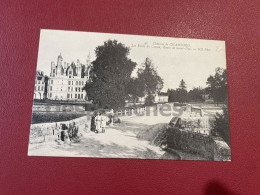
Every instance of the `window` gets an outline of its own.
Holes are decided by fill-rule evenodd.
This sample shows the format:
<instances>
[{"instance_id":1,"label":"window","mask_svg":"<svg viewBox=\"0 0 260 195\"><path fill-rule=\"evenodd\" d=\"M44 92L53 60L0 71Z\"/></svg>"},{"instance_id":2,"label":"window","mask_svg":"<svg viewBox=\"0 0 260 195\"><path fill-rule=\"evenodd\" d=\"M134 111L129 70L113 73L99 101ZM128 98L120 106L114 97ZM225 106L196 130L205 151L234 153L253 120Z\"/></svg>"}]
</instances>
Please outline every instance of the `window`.
<instances>
[{"instance_id":1,"label":"window","mask_svg":"<svg viewBox=\"0 0 260 195\"><path fill-rule=\"evenodd\" d=\"M70 87L68 87L68 91L70 91Z\"/></svg>"},{"instance_id":2,"label":"window","mask_svg":"<svg viewBox=\"0 0 260 195\"><path fill-rule=\"evenodd\" d=\"M50 97L52 97L52 93L50 93Z\"/></svg>"},{"instance_id":3,"label":"window","mask_svg":"<svg viewBox=\"0 0 260 195\"><path fill-rule=\"evenodd\" d=\"M77 86L75 89L77 93Z\"/></svg>"},{"instance_id":4,"label":"window","mask_svg":"<svg viewBox=\"0 0 260 195\"><path fill-rule=\"evenodd\" d=\"M38 86L38 91L40 91L40 86Z\"/></svg>"},{"instance_id":5,"label":"window","mask_svg":"<svg viewBox=\"0 0 260 195\"><path fill-rule=\"evenodd\" d=\"M53 69L53 73L55 73L55 69Z\"/></svg>"},{"instance_id":6,"label":"window","mask_svg":"<svg viewBox=\"0 0 260 195\"><path fill-rule=\"evenodd\" d=\"M51 84L53 84L53 80L51 80Z\"/></svg>"},{"instance_id":7,"label":"window","mask_svg":"<svg viewBox=\"0 0 260 195\"><path fill-rule=\"evenodd\" d=\"M76 85L78 85L78 81L76 81Z\"/></svg>"},{"instance_id":8,"label":"window","mask_svg":"<svg viewBox=\"0 0 260 195\"><path fill-rule=\"evenodd\" d=\"M71 91L73 91L73 87L72 86Z\"/></svg>"},{"instance_id":9,"label":"window","mask_svg":"<svg viewBox=\"0 0 260 195\"><path fill-rule=\"evenodd\" d=\"M52 91L52 86L50 86L50 91Z\"/></svg>"},{"instance_id":10,"label":"window","mask_svg":"<svg viewBox=\"0 0 260 195\"><path fill-rule=\"evenodd\" d=\"M77 98L77 94L75 94L75 98Z\"/></svg>"},{"instance_id":11,"label":"window","mask_svg":"<svg viewBox=\"0 0 260 195\"><path fill-rule=\"evenodd\" d=\"M72 80L72 84L73 86L73 82Z\"/></svg>"},{"instance_id":12,"label":"window","mask_svg":"<svg viewBox=\"0 0 260 195\"><path fill-rule=\"evenodd\" d=\"M38 81L38 84L40 84L40 81Z\"/></svg>"},{"instance_id":13,"label":"window","mask_svg":"<svg viewBox=\"0 0 260 195\"><path fill-rule=\"evenodd\" d=\"M68 81L68 85L72 84L71 83L71 81Z\"/></svg>"},{"instance_id":14,"label":"window","mask_svg":"<svg viewBox=\"0 0 260 195\"><path fill-rule=\"evenodd\" d=\"M67 94L67 98L70 98L70 94Z\"/></svg>"},{"instance_id":15,"label":"window","mask_svg":"<svg viewBox=\"0 0 260 195\"><path fill-rule=\"evenodd\" d=\"M43 90L43 85L41 88L42 92Z\"/></svg>"},{"instance_id":16,"label":"window","mask_svg":"<svg viewBox=\"0 0 260 195\"><path fill-rule=\"evenodd\" d=\"M81 99L83 99L83 94L81 94Z\"/></svg>"},{"instance_id":17,"label":"window","mask_svg":"<svg viewBox=\"0 0 260 195\"><path fill-rule=\"evenodd\" d=\"M72 71L69 71L70 76L72 73Z\"/></svg>"}]
</instances>

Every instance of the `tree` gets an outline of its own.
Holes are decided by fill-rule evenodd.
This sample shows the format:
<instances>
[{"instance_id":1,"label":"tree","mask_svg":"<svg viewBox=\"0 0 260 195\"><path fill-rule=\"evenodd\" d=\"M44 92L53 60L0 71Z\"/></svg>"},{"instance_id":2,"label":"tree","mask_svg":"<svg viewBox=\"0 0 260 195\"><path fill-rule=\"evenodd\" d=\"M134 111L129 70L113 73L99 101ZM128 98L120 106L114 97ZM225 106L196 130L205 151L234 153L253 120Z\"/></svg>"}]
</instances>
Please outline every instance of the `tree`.
<instances>
[{"instance_id":1,"label":"tree","mask_svg":"<svg viewBox=\"0 0 260 195\"><path fill-rule=\"evenodd\" d=\"M136 65L136 63L131 61L127 56L129 55L129 48L120 43L115 40L109 40L105 42L104 41L104 45L98 46L95 51L96 55L96 60L92 62L93 66L92 72L90 76L90 81L86 84L84 88L87 93L88 99L94 101L92 102L100 107L117 109L124 106L127 94L126 86L129 83L132 72Z\"/></svg>"},{"instance_id":2,"label":"tree","mask_svg":"<svg viewBox=\"0 0 260 195\"><path fill-rule=\"evenodd\" d=\"M184 80L182 79L180 82L179 88L177 88L176 93L176 98L178 102L182 103L187 102L187 95L186 84Z\"/></svg>"},{"instance_id":3,"label":"tree","mask_svg":"<svg viewBox=\"0 0 260 195\"><path fill-rule=\"evenodd\" d=\"M181 81L180 80L179 89L184 90L186 90L187 86L186 88L186 84L184 80L183 79Z\"/></svg>"},{"instance_id":4,"label":"tree","mask_svg":"<svg viewBox=\"0 0 260 195\"><path fill-rule=\"evenodd\" d=\"M215 136L219 136L223 138L227 143L230 147L230 137L229 120L228 109L227 102L226 105L221 109L223 109L223 113L221 114L217 113L212 123L211 124L211 135Z\"/></svg>"},{"instance_id":5,"label":"tree","mask_svg":"<svg viewBox=\"0 0 260 195\"><path fill-rule=\"evenodd\" d=\"M144 63L142 64L142 68L138 69L137 76L138 74L139 86L144 90L144 94L146 94L145 104L148 105L152 105L154 102L154 96L155 94L160 92L163 87L163 80L158 74L154 67L153 63L152 63L151 59L147 58L146 58Z\"/></svg>"},{"instance_id":6,"label":"tree","mask_svg":"<svg viewBox=\"0 0 260 195\"><path fill-rule=\"evenodd\" d=\"M203 91L205 90L199 87L195 88L197 87L194 88L188 92L188 101L201 102L205 99L203 99L203 95L205 92Z\"/></svg>"},{"instance_id":7,"label":"tree","mask_svg":"<svg viewBox=\"0 0 260 195\"><path fill-rule=\"evenodd\" d=\"M227 98L227 74L226 69L220 68L216 68L215 73L215 74L213 77L212 75L208 77L207 82L208 87L206 88L206 92L208 93L210 97L214 99L215 102L224 102Z\"/></svg>"},{"instance_id":8,"label":"tree","mask_svg":"<svg viewBox=\"0 0 260 195\"><path fill-rule=\"evenodd\" d=\"M168 98L168 102L173 102L177 100L175 100L176 96L176 91L173 89L169 89L167 90Z\"/></svg>"},{"instance_id":9,"label":"tree","mask_svg":"<svg viewBox=\"0 0 260 195\"><path fill-rule=\"evenodd\" d=\"M128 100L135 104L137 102L138 98L139 97L143 97L144 95L144 86L141 82L140 79L136 78L131 78L129 82L128 81L127 90L128 96Z\"/></svg>"}]
</instances>

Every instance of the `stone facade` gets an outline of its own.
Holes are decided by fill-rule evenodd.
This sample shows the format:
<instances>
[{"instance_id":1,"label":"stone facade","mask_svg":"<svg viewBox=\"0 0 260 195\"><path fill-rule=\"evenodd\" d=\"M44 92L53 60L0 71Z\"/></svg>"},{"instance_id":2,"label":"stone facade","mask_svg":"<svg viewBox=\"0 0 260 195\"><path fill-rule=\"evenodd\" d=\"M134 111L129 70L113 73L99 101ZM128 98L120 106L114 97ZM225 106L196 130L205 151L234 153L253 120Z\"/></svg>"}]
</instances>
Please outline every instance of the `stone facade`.
<instances>
[{"instance_id":1,"label":"stone facade","mask_svg":"<svg viewBox=\"0 0 260 195\"><path fill-rule=\"evenodd\" d=\"M154 97L154 103L164 103L168 102L168 96L167 95L155 94ZM138 97L138 103L145 103L145 98L146 100L147 95L146 95L142 97Z\"/></svg>"},{"instance_id":2,"label":"stone facade","mask_svg":"<svg viewBox=\"0 0 260 195\"><path fill-rule=\"evenodd\" d=\"M60 53L57 60L57 63L51 62L51 71L50 76L48 80L47 95L47 99L54 100L77 100L82 101L86 100L86 92L82 90L85 85L85 84L89 79L90 70L91 70L90 56L89 55L87 62L86 60L86 65L82 64L78 59L75 65L74 61L70 64L66 62L63 62L63 58Z\"/></svg>"},{"instance_id":3,"label":"stone facade","mask_svg":"<svg viewBox=\"0 0 260 195\"><path fill-rule=\"evenodd\" d=\"M34 99L39 100L45 99L46 97L46 87L45 89L46 83L46 77L44 76L44 72L40 71L36 71L35 85L34 92Z\"/></svg>"}]
</instances>

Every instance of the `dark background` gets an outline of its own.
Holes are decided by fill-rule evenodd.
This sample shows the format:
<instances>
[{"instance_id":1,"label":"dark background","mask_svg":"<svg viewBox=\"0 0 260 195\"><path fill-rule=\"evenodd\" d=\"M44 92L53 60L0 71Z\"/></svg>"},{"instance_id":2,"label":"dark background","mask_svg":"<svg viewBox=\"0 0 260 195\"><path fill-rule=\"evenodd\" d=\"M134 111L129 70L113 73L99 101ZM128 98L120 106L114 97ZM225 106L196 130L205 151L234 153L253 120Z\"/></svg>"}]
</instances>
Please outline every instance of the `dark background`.
<instances>
[{"instance_id":1,"label":"dark background","mask_svg":"<svg viewBox=\"0 0 260 195\"><path fill-rule=\"evenodd\" d=\"M1 81L0 116L0 194L10 194L82 193L89 194L199 194L216 192L221 193L225 192L243 194L260 194L260 129L259 116L260 100L259 80L260 66L259 61L260 1L229 0L213 1L146 1L140 0L132 1L98 0L78 1L66 0L60 1L44 0L11 1L1 0L0 5L0 75ZM41 29L53 29L145 35L220 40L226 40L231 139L232 153L232 162L175 161L161 160L113 159L45 157L28 157L27 154L31 114L40 30Z\"/></svg>"}]
</instances>

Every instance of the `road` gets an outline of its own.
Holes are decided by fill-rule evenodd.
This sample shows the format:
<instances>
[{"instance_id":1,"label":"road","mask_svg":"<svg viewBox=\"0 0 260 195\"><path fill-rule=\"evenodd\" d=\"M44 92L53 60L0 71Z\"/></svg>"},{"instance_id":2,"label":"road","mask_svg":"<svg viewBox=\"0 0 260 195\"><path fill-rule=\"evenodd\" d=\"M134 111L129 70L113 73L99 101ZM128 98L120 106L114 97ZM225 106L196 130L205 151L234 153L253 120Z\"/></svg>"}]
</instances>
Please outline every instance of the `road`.
<instances>
[{"instance_id":1,"label":"road","mask_svg":"<svg viewBox=\"0 0 260 195\"><path fill-rule=\"evenodd\" d=\"M153 159L159 159L165 152L158 147L152 145L147 141L138 139L136 136L139 131L146 130L151 126L158 123L168 123L172 117L152 116L126 116L121 118L121 124L115 124L106 128L106 132L97 134L90 131L86 131L84 125L79 127L80 140L78 143L64 144L63 142L51 141L35 144L29 144L29 150L28 155L33 156L55 156L78 157L87 157L110 158L130 158Z\"/></svg>"}]
</instances>

